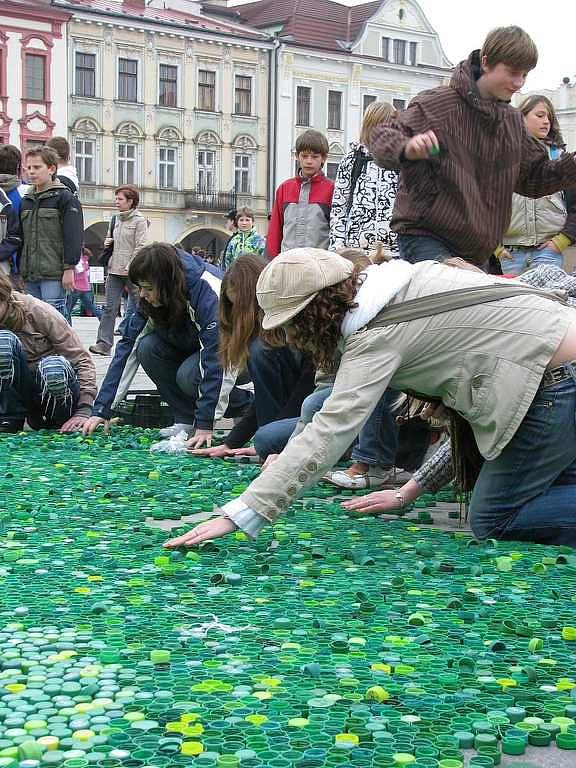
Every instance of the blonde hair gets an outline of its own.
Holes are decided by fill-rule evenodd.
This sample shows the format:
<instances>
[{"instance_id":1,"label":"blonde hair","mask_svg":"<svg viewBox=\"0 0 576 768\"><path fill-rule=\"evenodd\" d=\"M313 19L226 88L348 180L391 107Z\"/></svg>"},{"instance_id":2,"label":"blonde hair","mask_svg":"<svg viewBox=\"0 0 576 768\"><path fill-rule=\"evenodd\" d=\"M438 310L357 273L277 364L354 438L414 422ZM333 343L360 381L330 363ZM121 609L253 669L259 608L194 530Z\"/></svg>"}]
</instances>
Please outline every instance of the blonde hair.
<instances>
[{"instance_id":1,"label":"blonde hair","mask_svg":"<svg viewBox=\"0 0 576 768\"><path fill-rule=\"evenodd\" d=\"M381 101L373 101L366 109L364 113L360 134L360 142L366 147L369 141L371 132L378 124L387 123L392 119L396 112L393 106L387 102Z\"/></svg>"}]
</instances>

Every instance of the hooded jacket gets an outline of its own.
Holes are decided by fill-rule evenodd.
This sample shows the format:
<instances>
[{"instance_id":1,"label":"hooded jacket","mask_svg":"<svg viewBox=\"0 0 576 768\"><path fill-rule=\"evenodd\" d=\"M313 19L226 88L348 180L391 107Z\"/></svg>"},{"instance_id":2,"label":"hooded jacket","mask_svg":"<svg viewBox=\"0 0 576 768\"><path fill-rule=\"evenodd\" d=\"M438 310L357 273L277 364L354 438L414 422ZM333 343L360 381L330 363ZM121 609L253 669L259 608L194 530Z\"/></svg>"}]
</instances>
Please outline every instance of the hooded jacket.
<instances>
[{"instance_id":1,"label":"hooded jacket","mask_svg":"<svg viewBox=\"0 0 576 768\"><path fill-rule=\"evenodd\" d=\"M219 269L201 260L198 256L177 250L185 271L188 294L188 309L196 335L200 357L201 380L198 389L195 411L195 427L202 429L212 429L214 421L222 416L227 407L229 395L236 378L232 372L223 372L218 353L219 331L219 299L222 274ZM154 323L141 312L139 307L130 319L123 337L117 344L114 356L94 403L93 415L107 419L112 417L114 407L124 398L139 366L137 351L140 338L154 330Z\"/></svg>"},{"instance_id":2,"label":"hooded jacket","mask_svg":"<svg viewBox=\"0 0 576 768\"><path fill-rule=\"evenodd\" d=\"M525 127L522 114L507 102L481 98L476 83L480 74L479 51L475 51L456 68L450 84L421 93L390 124L375 126L368 146L378 165L401 172L391 228L398 233L435 236L451 248L453 254L478 265L483 265L501 241L510 221L513 192L534 198L552 194L566 187L576 186L576 161L573 154L565 153L559 160L551 160L541 142L531 137ZM406 161L404 151L408 138L432 129L439 140L440 152L438 156L420 161Z\"/></svg>"},{"instance_id":3,"label":"hooded jacket","mask_svg":"<svg viewBox=\"0 0 576 768\"><path fill-rule=\"evenodd\" d=\"M45 190L38 192L33 188L24 195L20 208L20 235L22 240L19 259L20 271L25 280L34 281L45 279L61 280L64 270L74 267L80 259L83 240L83 218L81 205L77 197L59 181L55 181Z\"/></svg>"},{"instance_id":4,"label":"hooded jacket","mask_svg":"<svg viewBox=\"0 0 576 768\"><path fill-rule=\"evenodd\" d=\"M336 177L330 217L330 250L348 247L361 248L369 252L381 244L388 249L396 249L396 234L389 229L396 194L398 177L396 172L383 169L376 164L365 147L358 143L351 143L350 150L343 158L339 165ZM353 180L355 161L360 154L363 161L362 169L357 179Z\"/></svg>"}]
</instances>

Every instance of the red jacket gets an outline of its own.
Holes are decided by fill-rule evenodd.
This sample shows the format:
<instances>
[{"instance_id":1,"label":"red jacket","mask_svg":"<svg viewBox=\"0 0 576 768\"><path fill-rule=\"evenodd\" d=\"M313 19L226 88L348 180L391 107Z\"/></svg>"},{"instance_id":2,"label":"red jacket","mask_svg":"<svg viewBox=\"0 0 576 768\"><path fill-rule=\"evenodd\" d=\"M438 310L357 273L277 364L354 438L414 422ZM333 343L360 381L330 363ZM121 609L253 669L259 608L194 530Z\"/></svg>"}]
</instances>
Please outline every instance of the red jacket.
<instances>
[{"instance_id":1,"label":"red jacket","mask_svg":"<svg viewBox=\"0 0 576 768\"><path fill-rule=\"evenodd\" d=\"M283 251L298 247L309 247L328 248L330 211L335 184L320 171L311 178L307 178L301 175L283 182L277 189L267 235L265 253L269 258L273 258Z\"/></svg>"}]
</instances>

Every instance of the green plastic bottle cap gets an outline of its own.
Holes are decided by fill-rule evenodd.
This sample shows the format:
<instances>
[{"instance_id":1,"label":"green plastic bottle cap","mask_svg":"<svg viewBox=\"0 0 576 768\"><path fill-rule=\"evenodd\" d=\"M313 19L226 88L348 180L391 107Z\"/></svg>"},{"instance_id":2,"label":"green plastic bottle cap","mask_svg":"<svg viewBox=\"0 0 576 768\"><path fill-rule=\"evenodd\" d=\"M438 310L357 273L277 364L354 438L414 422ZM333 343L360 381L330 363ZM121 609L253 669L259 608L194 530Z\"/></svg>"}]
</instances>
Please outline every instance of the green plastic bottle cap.
<instances>
[{"instance_id":1,"label":"green plastic bottle cap","mask_svg":"<svg viewBox=\"0 0 576 768\"><path fill-rule=\"evenodd\" d=\"M571 750L576 750L576 735L561 732L556 735L556 744L560 749Z\"/></svg>"},{"instance_id":2,"label":"green plastic bottle cap","mask_svg":"<svg viewBox=\"0 0 576 768\"><path fill-rule=\"evenodd\" d=\"M521 755L525 753L526 749L526 744L524 740L519 738L511 737L506 736L502 741L502 752L507 755Z\"/></svg>"}]
</instances>

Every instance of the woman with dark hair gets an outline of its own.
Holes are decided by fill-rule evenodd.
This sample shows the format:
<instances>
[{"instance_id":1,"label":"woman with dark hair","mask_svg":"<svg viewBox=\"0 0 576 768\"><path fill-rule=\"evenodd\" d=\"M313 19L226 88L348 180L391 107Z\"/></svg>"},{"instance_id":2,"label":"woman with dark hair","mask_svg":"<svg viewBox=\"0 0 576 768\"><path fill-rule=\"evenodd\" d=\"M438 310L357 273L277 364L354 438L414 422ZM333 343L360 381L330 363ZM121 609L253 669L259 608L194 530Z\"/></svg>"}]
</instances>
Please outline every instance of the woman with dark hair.
<instances>
[{"instance_id":1,"label":"woman with dark hair","mask_svg":"<svg viewBox=\"0 0 576 768\"><path fill-rule=\"evenodd\" d=\"M256 287L265 329L283 328L290 343L310 354L317 367L336 366L334 389L314 419L240 497L223 506L219 516L164 544L168 548L194 545L239 529L254 537L265 522L273 522L305 488L316 482L352 441L387 387L419 392L453 410L471 430L480 456L484 459L469 505L472 531L480 538L515 539L576 546L576 340L576 320L573 309L553 294L520 283L431 261L414 264L397 260L359 270L337 254L313 249L297 249L280 254L263 272ZM334 363L337 349L342 356Z\"/></svg>"},{"instance_id":2,"label":"woman with dark hair","mask_svg":"<svg viewBox=\"0 0 576 768\"><path fill-rule=\"evenodd\" d=\"M89 416L96 391L96 373L94 363L75 331L70 327L60 312L35 297L15 291L8 276L0 274L0 432L16 432L23 429L25 418L32 429L59 429L62 433L81 430Z\"/></svg>"},{"instance_id":3,"label":"woman with dark hair","mask_svg":"<svg viewBox=\"0 0 576 768\"><path fill-rule=\"evenodd\" d=\"M172 410L175 425L160 432L167 437L185 431L192 435L191 447L210 446L214 422L221 416L239 416L250 403L250 395L234 387L235 376L233 372L224 373L218 358L218 306L222 273L215 267L167 243L153 243L141 248L129 265L128 277L137 288L140 297L139 306L127 323L124 335L117 345L114 356L93 407L92 415L83 431L90 434L102 424L107 432L115 405L123 399L138 368L142 366Z\"/></svg>"},{"instance_id":4,"label":"woman with dark hair","mask_svg":"<svg viewBox=\"0 0 576 768\"><path fill-rule=\"evenodd\" d=\"M135 254L146 242L148 231L148 222L138 209L140 199L138 190L133 185L122 185L115 190L115 205L117 213L112 216L104 244L104 248L113 249L107 267L108 271L105 290L106 304L99 326L96 343L88 348L94 354L109 356L114 342L114 326L120 307L122 295L125 287L130 295L126 313L131 314L138 299L137 290L129 278L128 271L129 265Z\"/></svg>"},{"instance_id":5,"label":"woman with dark hair","mask_svg":"<svg viewBox=\"0 0 576 768\"><path fill-rule=\"evenodd\" d=\"M563 264L562 252L576 240L576 189L572 188L550 195L533 199L513 194L512 211L510 225L496 254L500 259L504 273L517 276L524 271L544 264L562 268ZM545 145L550 159L558 159L565 147L553 105L547 97L536 94L525 99L518 107L524 116L527 130L532 137Z\"/></svg>"},{"instance_id":6,"label":"woman with dark hair","mask_svg":"<svg viewBox=\"0 0 576 768\"><path fill-rule=\"evenodd\" d=\"M228 434L222 445L211 448L192 450L195 455L213 458L223 458L236 455L258 455L265 460L270 453L277 453L284 447L296 425L303 401L314 389L314 368L309 358L285 344L284 335L273 332L266 338L261 337L261 310L256 299L256 284L261 273L268 263L262 256L244 253L234 260L223 278L220 299L220 356L224 370L247 368L254 386L254 401L241 420ZM241 448L254 436L254 448ZM275 346L268 345L267 340L273 342Z\"/></svg>"}]
</instances>

